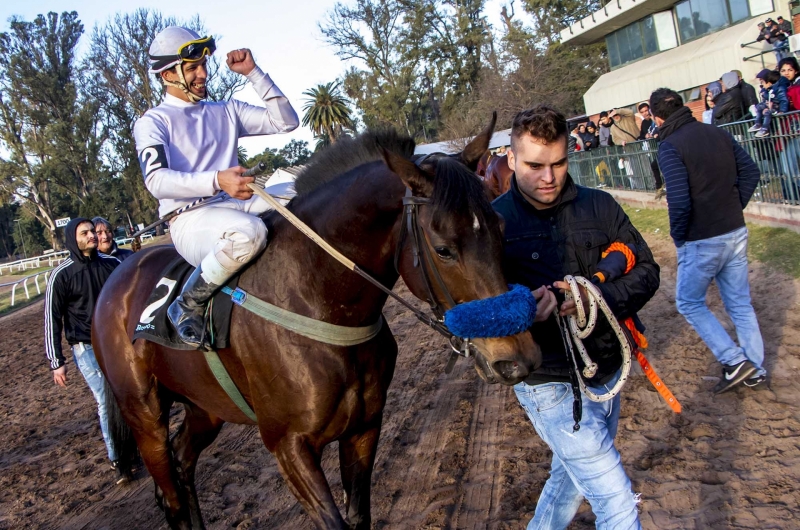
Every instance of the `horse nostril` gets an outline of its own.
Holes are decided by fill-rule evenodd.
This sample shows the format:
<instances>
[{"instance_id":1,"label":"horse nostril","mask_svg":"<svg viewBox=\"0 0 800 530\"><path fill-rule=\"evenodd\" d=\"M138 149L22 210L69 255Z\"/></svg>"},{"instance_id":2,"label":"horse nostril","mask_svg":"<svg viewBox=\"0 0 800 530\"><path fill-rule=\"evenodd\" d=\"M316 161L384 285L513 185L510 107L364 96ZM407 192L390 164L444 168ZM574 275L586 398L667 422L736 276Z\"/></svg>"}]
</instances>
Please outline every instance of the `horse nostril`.
<instances>
[{"instance_id":1,"label":"horse nostril","mask_svg":"<svg viewBox=\"0 0 800 530\"><path fill-rule=\"evenodd\" d=\"M507 380L520 379L527 376L528 372L515 361L498 361L492 364L493 369L502 377Z\"/></svg>"}]
</instances>

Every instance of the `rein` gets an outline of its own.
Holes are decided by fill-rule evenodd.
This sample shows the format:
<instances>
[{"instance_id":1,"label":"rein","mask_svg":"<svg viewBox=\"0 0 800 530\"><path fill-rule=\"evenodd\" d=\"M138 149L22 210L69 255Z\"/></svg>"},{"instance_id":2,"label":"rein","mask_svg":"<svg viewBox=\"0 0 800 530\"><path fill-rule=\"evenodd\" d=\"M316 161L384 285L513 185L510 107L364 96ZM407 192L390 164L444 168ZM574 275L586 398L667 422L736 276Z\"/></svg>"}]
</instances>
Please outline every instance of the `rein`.
<instances>
[{"instance_id":1,"label":"rein","mask_svg":"<svg viewBox=\"0 0 800 530\"><path fill-rule=\"evenodd\" d=\"M565 347L569 354L575 370L570 371L575 401L573 405L574 431L579 430L579 423L582 414L580 396L581 391L592 402L603 402L613 399L620 391L628 378L631 366L631 344L598 288L586 278L567 275L564 279L569 285L570 289L565 293L567 300L574 300L576 304L577 314L564 317L558 316L557 321ZM596 327L598 307L602 311L620 343L622 358L621 376L615 385L605 394L596 394L588 389L582 377L590 379L596 374L598 367L590 358L582 341L590 336ZM588 295L589 311L588 319L584 309L580 286L584 287ZM578 376L579 368L574 349L577 349L584 364L583 377Z\"/></svg>"},{"instance_id":2,"label":"rein","mask_svg":"<svg viewBox=\"0 0 800 530\"><path fill-rule=\"evenodd\" d=\"M433 318L416 308L362 269L351 260L342 254L323 239L306 224L256 184L247 184L253 192L265 200L279 213L298 229L343 265L360 276L411 311L419 320L447 338L453 351L446 371L452 370L452 366L459 355L467 358L470 354L470 348L471 343L453 335L444 323L444 316L439 305L435 306L441 314ZM408 225L413 225L410 231L415 234L417 241L420 236L418 222L416 218L416 206L429 203L430 199L410 196L409 189L404 200L407 210L404 211L404 217L408 216ZM412 214L408 214L408 209L413 210L414 221L409 220ZM423 275L430 290L429 282L423 268ZM415 264L418 263L418 254L415 254ZM452 300L449 293L445 288L448 299ZM441 282L441 278L436 270L437 279ZM426 245L425 251L429 252ZM418 250L419 246L414 247Z\"/></svg>"}]
</instances>

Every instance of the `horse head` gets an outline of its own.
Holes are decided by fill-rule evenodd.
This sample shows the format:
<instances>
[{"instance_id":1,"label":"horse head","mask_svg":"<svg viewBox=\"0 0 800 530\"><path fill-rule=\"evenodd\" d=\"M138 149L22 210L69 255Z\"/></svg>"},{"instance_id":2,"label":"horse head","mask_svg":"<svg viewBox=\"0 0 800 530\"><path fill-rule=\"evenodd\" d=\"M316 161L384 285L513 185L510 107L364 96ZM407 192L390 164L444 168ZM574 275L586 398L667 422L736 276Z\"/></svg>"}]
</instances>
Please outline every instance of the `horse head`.
<instances>
[{"instance_id":1,"label":"horse head","mask_svg":"<svg viewBox=\"0 0 800 530\"><path fill-rule=\"evenodd\" d=\"M447 310L461 303L495 297L509 291L502 269L503 238L501 218L495 213L485 194L482 182L475 174L476 165L487 149L495 124L495 116L489 126L469 143L462 152L454 155L435 153L412 161L385 150L384 155L388 167L400 177L414 198L421 198L415 217L401 221L397 258L398 271L413 294L420 299L428 301L434 309ZM525 331L512 336L493 338L473 339L477 372L488 383L516 384L541 364L541 352L529 333ZM415 235L412 223L419 229ZM406 204L413 203L414 199L407 199Z\"/></svg>"}]
</instances>

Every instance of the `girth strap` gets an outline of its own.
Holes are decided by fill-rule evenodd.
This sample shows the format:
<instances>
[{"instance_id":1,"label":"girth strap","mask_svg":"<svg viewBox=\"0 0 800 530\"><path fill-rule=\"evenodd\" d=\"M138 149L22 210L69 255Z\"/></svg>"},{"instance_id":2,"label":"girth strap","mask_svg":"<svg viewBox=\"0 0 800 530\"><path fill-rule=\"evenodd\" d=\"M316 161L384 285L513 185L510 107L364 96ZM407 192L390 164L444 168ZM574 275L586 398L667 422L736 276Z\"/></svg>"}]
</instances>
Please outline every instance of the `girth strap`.
<instances>
[{"instance_id":1,"label":"girth strap","mask_svg":"<svg viewBox=\"0 0 800 530\"><path fill-rule=\"evenodd\" d=\"M352 346L364 343L374 338L381 330L383 323L382 317L370 326L358 327L341 326L317 320L291 312L259 299L239 288L233 289L226 286L221 291L231 296L233 302L247 310L269 321L296 333L323 343L339 346Z\"/></svg>"},{"instance_id":2,"label":"girth strap","mask_svg":"<svg viewBox=\"0 0 800 530\"><path fill-rule=\"evenodd\" d=\"M242 395L229 375L217 353L213 350L205 350L203 353L212 372L220 385L230 398L245 415L252 421L257 422L257 417Z\"/></svg>"}]
</instances>

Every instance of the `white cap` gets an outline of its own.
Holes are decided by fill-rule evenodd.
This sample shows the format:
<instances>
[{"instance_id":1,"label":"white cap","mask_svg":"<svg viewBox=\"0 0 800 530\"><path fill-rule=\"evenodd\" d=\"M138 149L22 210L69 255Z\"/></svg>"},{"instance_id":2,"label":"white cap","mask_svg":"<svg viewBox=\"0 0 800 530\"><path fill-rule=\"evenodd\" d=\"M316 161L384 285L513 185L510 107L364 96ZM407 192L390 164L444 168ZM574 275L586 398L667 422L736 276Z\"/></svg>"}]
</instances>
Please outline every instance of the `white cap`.
<instances>
[{"instance_id":1,"label":"white cap","mask_svg":"<svg viewBox=\"0 0 800 530\"><path fill-rule=\"evenodd\" d=\"M157 34L149 49L151 64L150 73L159 73L181 63L181 61L178 51L184 44L202 38L195 32L186 28L174 26L169 26Z\"/></svg>"}]
</instances>

